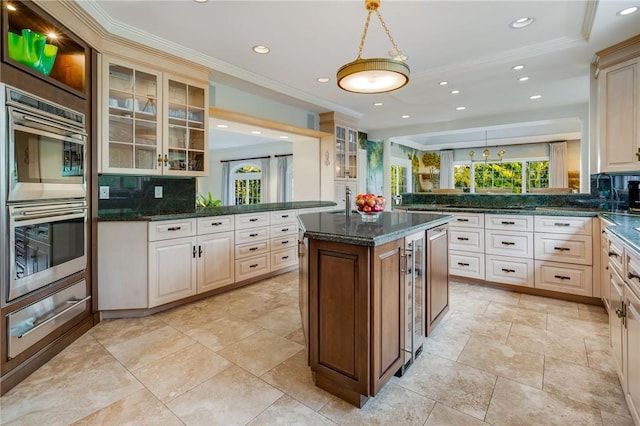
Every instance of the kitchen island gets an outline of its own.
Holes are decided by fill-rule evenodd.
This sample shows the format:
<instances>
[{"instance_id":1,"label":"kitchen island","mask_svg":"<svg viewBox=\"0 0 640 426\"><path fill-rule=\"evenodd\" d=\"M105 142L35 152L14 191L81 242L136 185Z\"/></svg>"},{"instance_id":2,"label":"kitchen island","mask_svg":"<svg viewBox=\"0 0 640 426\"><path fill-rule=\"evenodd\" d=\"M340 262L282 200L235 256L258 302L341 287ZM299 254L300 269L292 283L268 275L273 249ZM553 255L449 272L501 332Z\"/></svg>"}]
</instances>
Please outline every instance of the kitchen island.
<instances>
[{"instance_id":1,"label":"kitchen island","mask_svg":"<svg viewBox=\"0 0 640 426\"><path fill-rule=\"evenodd\" d=\"M300 305L310 365L316 385L358 407L362 407L370 397L375 396L392 376L407 366L407 346L412 357L416 348L406 340L413 341L416 330L424 337L426 330L435 325L448 310L447 224L453 217L448 215L395 212L384 212L374 221L366 221L355 213L349 217L343 213L305 213L299 216L300 237L299 241ZM427 283L419 290L406 285L412 276ZM418 263L421 267L413 266L420 250L425 254L426 262Z\"/></svg>"}]
</instances>

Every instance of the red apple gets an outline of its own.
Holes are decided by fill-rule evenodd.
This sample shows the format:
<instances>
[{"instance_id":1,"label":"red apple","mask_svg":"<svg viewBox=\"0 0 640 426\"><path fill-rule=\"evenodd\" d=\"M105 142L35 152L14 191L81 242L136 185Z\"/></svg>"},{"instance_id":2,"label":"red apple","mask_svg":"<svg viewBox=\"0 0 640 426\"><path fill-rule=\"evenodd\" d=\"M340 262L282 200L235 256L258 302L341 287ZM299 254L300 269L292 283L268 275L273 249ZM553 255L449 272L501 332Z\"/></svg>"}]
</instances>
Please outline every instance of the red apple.
<instances>
[{"instance_id":1,"label":"red apple","mask_svg":"<svg viewBox=\"0 0 640 426\"><path fill-rule=\"evenodd\" d=\"M372 207L368 205L366 205L364 206L362 211L366 213L370 213L372 211Z\"/></svg>"},{"instance_id":2,"label":"red apple","mask_svg":"<svg viewBox=\"0 0 640 426\"><path fill-rule=\"evenodd\" d=\"M369 207L373 207L376 203L376 201L374 197L371 197L366 199L366 203Z\"/></svg>"}]
</instances>

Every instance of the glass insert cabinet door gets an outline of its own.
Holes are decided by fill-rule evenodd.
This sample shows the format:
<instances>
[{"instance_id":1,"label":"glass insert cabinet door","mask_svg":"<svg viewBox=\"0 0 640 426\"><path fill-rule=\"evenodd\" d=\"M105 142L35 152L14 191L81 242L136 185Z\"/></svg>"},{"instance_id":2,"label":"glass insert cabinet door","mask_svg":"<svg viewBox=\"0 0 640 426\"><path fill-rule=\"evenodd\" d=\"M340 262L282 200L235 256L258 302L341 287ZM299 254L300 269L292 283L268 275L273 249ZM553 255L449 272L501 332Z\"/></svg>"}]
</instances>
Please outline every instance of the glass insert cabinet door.
<instances>
[{"instance_id":1,"label":"glass insert cabinet door","mask_svg":"<svg viewBox=\"0 0 640 426\"><path fill-rule=\"evenodd\" d=\"M165 140L165 148L163 154L163 166L165 174L182 174L186 172L191 175L205 172L205 152L207 148L206 133L206 123L208 99L205 88L168 78L166 88L166 95L168 127Z\"/></svg>"},{"instance_id":2,"label":"glass insert cabinet door","mask_svg":"<svg viewBox=\"0 0 640 426\"><path fill-rule=\"evenodd\" d=\"M161 73L152 70L137 68L105 60L104 69L106 88L103 92L107 100L104 106L106 110L103 140L103 171L129 173L133 170L149 174L158 174L162 173L160 128L158 107L159 95L158 88L161 81Z\"/></svg>"},{"instance_id":3,"label":"glass insert cabinet door","mask_svg":"<svg viewBox=\"0 0 640 426\"><path fill-rule=\"evenodd\" d=\"M357 158L358 140L357 131L340 126L336 126L335 131L335 178L345 179L357 179Z\"/></svg>"}]
</instances>

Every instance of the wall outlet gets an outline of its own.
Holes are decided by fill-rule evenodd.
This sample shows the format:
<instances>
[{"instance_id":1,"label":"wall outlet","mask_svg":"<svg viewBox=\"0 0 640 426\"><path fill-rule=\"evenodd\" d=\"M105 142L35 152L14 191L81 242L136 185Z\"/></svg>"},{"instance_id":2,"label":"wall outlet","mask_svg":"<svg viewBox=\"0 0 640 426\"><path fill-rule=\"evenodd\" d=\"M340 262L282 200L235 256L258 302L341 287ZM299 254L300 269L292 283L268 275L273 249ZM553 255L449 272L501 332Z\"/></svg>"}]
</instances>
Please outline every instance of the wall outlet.
<instances>
[{"instance_id":1,"label":"wall outlet","mask_svg":"<svg viewBox=\"0 0 640 426\"><path fill-rule=\"evenodd\" d=\"M155 190L154 192L155 198L162 198L163 196L163 187L161 186L155 186Z\"/></svg>"},{"instance_id":2,"label":"wall outlet","mask_svg":"<svg viewBox=\"0 0 640 426\"><path fill-rule=\"evenodd\" d=\"M100 186L99 189L99 199L109 199L109 186Z\"/></svg>"}]
</instances>

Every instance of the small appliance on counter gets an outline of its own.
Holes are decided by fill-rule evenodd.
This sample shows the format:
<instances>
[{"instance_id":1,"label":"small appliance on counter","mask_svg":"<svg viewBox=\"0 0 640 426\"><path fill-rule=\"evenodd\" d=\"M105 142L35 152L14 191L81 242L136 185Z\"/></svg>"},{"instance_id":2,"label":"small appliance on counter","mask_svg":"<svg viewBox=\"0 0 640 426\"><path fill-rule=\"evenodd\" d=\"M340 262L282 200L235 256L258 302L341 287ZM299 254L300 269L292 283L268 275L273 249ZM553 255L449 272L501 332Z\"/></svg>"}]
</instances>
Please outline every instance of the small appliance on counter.
<instances>
[{"instance_id":1,"label":"small appliance on counter","mask_svg":"<svg viewBox=\"0 0 640 426\"><path fill-rule=\"evenodd\" d=\"M629 212L637 214L640 213L640 181L635 180L633 181L628 181L628 192L629 208Z\"/></svg>"}]
</instances>

